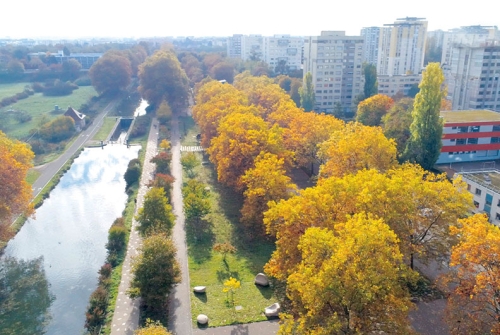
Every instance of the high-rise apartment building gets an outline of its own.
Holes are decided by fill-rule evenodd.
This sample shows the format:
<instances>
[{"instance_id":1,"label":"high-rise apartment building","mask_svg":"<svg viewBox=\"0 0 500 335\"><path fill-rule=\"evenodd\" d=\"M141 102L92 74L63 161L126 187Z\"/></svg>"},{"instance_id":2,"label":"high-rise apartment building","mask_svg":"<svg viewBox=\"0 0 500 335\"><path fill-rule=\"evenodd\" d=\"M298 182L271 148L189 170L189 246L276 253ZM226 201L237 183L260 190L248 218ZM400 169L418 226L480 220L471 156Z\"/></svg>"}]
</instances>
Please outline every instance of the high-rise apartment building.
<instances>
[{"instance_id":1,"label":"high-rise apartment building","mask_svg":"<svg viewBox=\"0 0 500 335\"><path fill-rule=\"evenodd\" d=\"M379 46L382 27L366 27L361 29L361 35L364 39L364 56L363 61L370 64L377 65L379 50Z\"/></svg>"},{"instance_id":2,"label":"high-rise apartment building","mask_svg":"<svg viewBox=\"0 0 500 335\"><path fill-rule=\"evenodd\" d=\"M235 34L231 37L228 37L227 42L227 56L230 58L241 58L242 54L242 50L241 47L242 43L243 35L239 34Z\"/></svg>"},{"instance_id":3,"label":"high-rise apartment building","mask_svg":"<svg viewBox=\"0 0 500 335\"><path fill-rule=\"evenodd\" d=\"M304 45L304 37L293 37L289 35L275 35L271 37L263 37L263 59L270 67L273 71L281 73L286 68L291 71L300 70L302 66L302 49Z\"/></svg>"},{"instance_id":4,"label":"high-rise apartment building","mask_svg":"<svg viewBox=\"0 0 500 335\"><path fill-rule=\"evenodd\" d=\"M411 73L416 74L420 73L423 68L427 29L427 22L424 18L407 17L406 18L398 19L392 24L385 24L381 30L377 66L377 72L381 75L402 75Z\"/></svg>"},{"instance_id":5,"label":"high-rise apartment building","mask_svg":"<svg viewBox=\"0 0 500 335\"><path fill-rule=\"evenodd\" d=\"M445 73L446 80L448 85L448 99L452 101L452 110L488 109L500 112L500 44L496 41L492 41L471 45L457 44L451 48L450 62Z\"/></svg>"},{"instance_id":6,"label":"high-rise apartment building","mask_svg":"<svg viewBox=\"0 0 500 335\"><path fill-rule=\"evenodd\" d=\"M335 106L340 106L345 113L352 113L354 110L353 102L356 96L363 92L363 88L364 78L362 74L363 52L363 45L364 39L360 36L346 36L344 31L322 31L320 36L307 37L305 40L304 51L304 77L309 71L312 75L316 98L315 111L329 113L333 113Z\"/></svg>"},{"instance_id":7,"label":"high-rise apartment building","mask_svg":"<svg viewBox=\"0 0 500 335\"><path fill-rule=\"evenodd\" d=\"M263 60L263 37L260 35L246 35L236 34L227 39L227 53L228 57L233 58L239 58L245 61L248 60Z\"/></svg>"}]
</instances>

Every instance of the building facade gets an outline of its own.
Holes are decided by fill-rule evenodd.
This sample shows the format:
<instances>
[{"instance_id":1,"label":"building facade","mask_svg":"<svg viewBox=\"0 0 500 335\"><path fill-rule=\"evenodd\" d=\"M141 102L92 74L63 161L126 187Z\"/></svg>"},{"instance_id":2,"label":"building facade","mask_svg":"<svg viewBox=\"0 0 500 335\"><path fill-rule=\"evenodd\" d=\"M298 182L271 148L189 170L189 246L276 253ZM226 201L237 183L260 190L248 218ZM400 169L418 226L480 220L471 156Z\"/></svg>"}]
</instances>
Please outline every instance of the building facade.
<instances>
[{"instance_id":1,"label":"building facade","mask_svg":"<svg viewBox=\"0 0 500 335\"><path fill-rule=\"evenodd\" d=\"M300 70L302 66L302 50L304 46L304 37L293 37L289 35L275 35L271 37L264 37L263 42L263 59L275 73L286 73L290 71Z\"/></svg>"},{"instance_id":2,"label":"building facade","mask_svg":"<svg viewBox=\"0 0 500 335\"><path fill-rule=\"evenodd\" d=\"M489 217L489 221L495 225L500 226L500 171L494 168L485 168L480 171L472 172L465 172L455 175L461 175L463 180L467 183L467 189L473 196L473 202L474 204L473 213L486 213Z\"/></svg>"},{"instance_id":3,"label":"building facade","mask_svg":"<svg viewBox=\"0 0 500 335\"><path fill-rule=\"evenodd\" d=\"M384 29L380 27L367 27L361 29L361 35L364 39L364 54L363 61L370 64L377 65L379 50L381 31Z\"/></svg>"},{"instance_id":4,"label":"building facade","mask_svg":"<svg viewBox=\"0 0 500 335\"><path fill-rule=\"evenodd\" d=\"M392 24L386 24L380 35L379 50L377 65L378 74L385 75L393 75L416 74L420 73L423 69L427 32L427 22L424 18L407 17L406 18L398 19Z\"/></svg>"},{"instance_id":5,"label":"building facade","mask_svg":"<svg viewBox=\"0 0 500 335\"><path fill-rule=\"evenodd\" d=\"M500 113L487 110L470 110L468 111L442 111L440 114L444 121L441 153L436 164L482 161L492 161L500 158L499 152L500 148Z\"/></svg>"},{"instance_id":6,"label":"building facade","mask_svg":"<svg viewBox=\"0 0 500 335\"><path fill-rule=\"evenodd\" d=\"M313 36L305 39L304 52L304 77L309 72L311 73L315 90L315 111L319 112L332 113L337 106L341 108L344 113L353 113L355 107L353 102L357 95L363 92L364 77L362 74L363 52L363 46L364 38L360 36L346 36L344 31L322 31L320 36Z\"/></svg>"},{"instance_id":7,"label":"building facade","mask_svg":"<svg viewBox=\"0 0 500 335\"><path fill-rule=\"evenodd\" d=\"M235 34L231 37L228 37L227 42L227 57L232 58L241 58L242 56L242 50L241 48L243 35L239 34Z\"/></svg>"},{"instance_id":8,"label":"building facade","mask_svg":"<svg viewBox=\"0 0 500 335\"><path fill-rule=\"evenodd\" d=\"M421 74L414 74L410 75L398 75L394 76L384 75L377 75L378 89L378 93L383 94L390 96L396 95L399 93L408 96L412 87L419 84L421 80Z\"/></svg>"}]
</instances>

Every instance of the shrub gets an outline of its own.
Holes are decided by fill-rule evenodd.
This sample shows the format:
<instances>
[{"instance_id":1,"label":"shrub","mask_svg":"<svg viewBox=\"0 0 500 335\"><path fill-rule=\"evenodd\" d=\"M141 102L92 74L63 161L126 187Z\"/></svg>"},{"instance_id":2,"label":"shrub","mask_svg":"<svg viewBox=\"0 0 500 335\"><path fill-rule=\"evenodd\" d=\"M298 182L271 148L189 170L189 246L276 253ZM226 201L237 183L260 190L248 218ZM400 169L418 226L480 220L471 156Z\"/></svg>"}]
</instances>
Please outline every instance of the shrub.
<instances>
[{"instance_id":1,"label":"shrub","mask_svg":"<svg viewBox=\"0 0 500 335\"><path fill-rule=\"evenodd\" d=\"M92 333L97 330L100 326L104 325L105 318L106 314L105 312L107 306L108 294L107 290L101 286L98 286L96 290L92 293L90 297L90 301L89 305L87 309L86 316L85 328Z\"/></svg>"},{"instance_id":2,"label":"shrub","mask_svg":"<svg viewBox=\"0 0 500 335\"><path fill-rule=\"evenodd\" d=\"M25 99L29 97L29 95L26 91L22 91L24 92L18 93L14 97L18 100Z\"/></svg>"},{"instance_id":3,"label":"shrub","mask_svg":"<svg viewBox=\"0 0 500 335\"><path fill-rule=\"evenodd\" d=\"M32 88L34 92L41 93L44 91L44 86L40 83L36 82L32 84Z\"/></svg>"},{"instance_id":4,"label":"shrub","mask_svg":"<svg viewBox=\"0 0 500 335\"><path fill-rule=\"evenodd\" d=\"M128 167L124 175L124 178L126 182L126 188L128 188L133 184L139 180L141 173L141 167L140 162L138 159L134 159L129 162Z\"/></svg>"},{"instance_id":5,"label":"shrub","mask_svg":"<svg viewBox=\"0 0 500 335\"><path fill-rule=\"evenodd\" d=\"M84 86L91 86L92 84L90 78L87 76L83 77L81 77L75 80L74 83L75 84L81 87Z\"/></svg>"},{"instance_id":6,"label":"shrub","mask_svg":"<svg viewBox=\"0 0 500 335\"><path fill-rule=\"evenodd\" d=\"M44 89L43 94L46 96L60 96L69 95L73 92L72 91L78 88L78 86L70 82L63 82L59 80L56 80L53 85L47 84L46 85Z\"/></svg>"},{"instance_id":7,"label":"shrub","mask_svg":"<svg viewBox=\"0 0 500 335\"><path fill-rule=\"evenodd\" d=\"M42 126L40 130L40 136L45 140L51 142L58 142L66 139L72 136L75 132L75 125L74 121L71 117L65 116L60 116Z\"/></svg>"},{"instance_id":8,"label":"shrub","mask_svg":"<svg viewBox=\"0 0 500 335\"><path fill-rule=\"evenodd\" d=\"M32 116L26 112L22 111L18 111L14 114L14 118L20 123L24 123L32 120Z\"/></svg>"},{"instance_id":9,"label":"shrub","mask_svg":"<svg viewBox=\"0 0 500 335\"><path fill-rule=\"evenodd\" d=\"M123 226L114 225L110 227L108 234L108 242L106 246L108 250L109 254L116 254L122 251L126 246L127 228Z\"/></svg>"}]
</instances>

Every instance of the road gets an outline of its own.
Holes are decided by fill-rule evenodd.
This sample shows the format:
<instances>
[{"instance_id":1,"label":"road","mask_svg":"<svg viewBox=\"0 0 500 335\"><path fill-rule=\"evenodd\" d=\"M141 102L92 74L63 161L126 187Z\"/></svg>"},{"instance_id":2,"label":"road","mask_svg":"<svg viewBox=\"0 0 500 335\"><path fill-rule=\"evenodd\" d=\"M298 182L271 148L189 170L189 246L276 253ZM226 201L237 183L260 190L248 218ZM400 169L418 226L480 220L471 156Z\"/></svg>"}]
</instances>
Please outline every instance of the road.
<instances>
[{"instance_id":1,"label":"road","mask_svg":"<svg viewBox=\"0 0 500 335\"><path fill-rule=\"evenodd\" d=\"M132 278L131 269L132 258L138 254L138 250L142 244L142 239L139 235L136 229L137 221L133 218L132 226L125 259L123 263L121 281L119 288L115 309L111 325L111 335L133 335L139 324L139 315L140 299L131 299L126 292L130 287L130 282ZM144 197L148 189L148 184L153 179L155 168L155 164L150 161L157 153L157 144L158 140L157 121L155 117L151 124L146 150L146 153L142 171L134 216L138 215L138 209L143 207Z\"/></svg>"},{"instance_id":2,"label":"road","mask_svg":"<svg viewBox=\"0 0 500 335\"><path fill-rule=\"evenodd\" d=\"M54 176L75 153L90 139L97 133L101 126L104 118L114 106L116 102L114 101L108 104L101 113L97 115L92 124L85 130L80 133L78 137L64 153L55 160L42 166L36 168L41 174L33 184L33 196L34 198L39 195L42 190Z\"/></svg>"},{"instance_id":3,"label":"road","mask_svg":"<svg viewBox=\"0 0 500 335\"><path fill-rule=\"evenodd\" d=\"M182 274L181 283L176 286L170 295L169 300L169 320L168 328L173 334L180 335L192 335L192 322L191 317L189 273L188 267L186 237L185 230L185 220L183 211L182 182L182 167L180 162L181 148L181 138L179 130L179 123L177 115L173 115L171 125L171 142L172 158L171 169L172 175L175 179L172 190L172 204L174 213L176 216L176 222L173 231L173 239L177 249L177 257L181 268Z\"/></svg>"}]
</instances>

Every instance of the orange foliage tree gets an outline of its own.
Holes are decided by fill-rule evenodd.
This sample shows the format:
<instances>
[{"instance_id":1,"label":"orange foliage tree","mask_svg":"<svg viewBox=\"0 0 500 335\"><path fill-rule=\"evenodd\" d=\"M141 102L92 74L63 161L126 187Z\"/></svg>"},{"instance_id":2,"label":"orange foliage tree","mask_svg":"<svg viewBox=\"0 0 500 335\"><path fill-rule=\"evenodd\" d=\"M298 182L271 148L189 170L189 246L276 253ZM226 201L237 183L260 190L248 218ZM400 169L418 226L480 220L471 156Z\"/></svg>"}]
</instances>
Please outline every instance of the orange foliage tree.
<instances>
[{"instance_id":1,"label":"orange foliage tree","mask_svg":"<svg viewBox=\"0 0 500 335\"><path fill-rule=\"evenodd\" d=\"M459 243L453 247L450 261L451 271L448 275L445 282L452 285L452 291L448 300L446 320L452 334L500 334L500 228L488 222L488 216L477 214L466 219L459 220L459 224L451 228L451 232L458 237Z\"/></svg>"},{"instance_id":2,"label":"orange foliage tree","mask_svg":"<svg viewBox=\"0 0 500 335\"><path fill-rule=\"evenodd\" d=\"M269 129L267 124L261 117L248 113L232 113L225 117L220 124L218 130L218 136L212 139L210 148L206 151L210 154L210 160L215 164L219 181L240 191L244 188L240 178L245 172L245 171L253 166L254 160L262 151L277 154L282 157L286 155L285 151L282 144L282 129L276 126Z\"/></svg>"},{"instance_id":3,"label":"orange foliage tree","mask_svg":"<svg viewBox=\"0 0 500 335\"><path fill-rule=\"evenodd\" d=\"M0 239L10 238L11 234L9 227L12 222L12 216L23 213L26 215L32 214L33 208L30 204L32 193L31 186L25 181L28 170L32 167L33 153L27 144L8 138L4 133L0 131L0 226Z\"/></svg>"},{"instance_id":4,"label":"orange foliage tree","mask_svg":"<svg viewBox=\"0 0 500 335\"><path fill-rule=\"evenodd\" d=\"M387 113L394 103L393 99L385 95L381 94L378 94L361 101L358 105L356 116L356 121L360 122L365 125L370 126L380 126L382 117Z\"/></svg>"},{"instance_id":5,"label":"orange foliage tree","mask_svg":"<svg viewBox=\"0 0 500 335\"><path fill-rule=\"evenodd\" d=\"M247 170L242 178L242 182L246 187L244 194L244 202L241 211L241 221L247 229L252 231L257 235L264 235L265 231L263 224L263 214L268 208L268 201L277 201L288 198L290 194L296 192L296 185L291 182L291 178L286 175L286 171L284 167L284 159L269 153L262 153L256 158L254 167Z\"/></svg>"}]
</instances>

